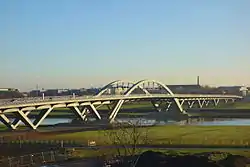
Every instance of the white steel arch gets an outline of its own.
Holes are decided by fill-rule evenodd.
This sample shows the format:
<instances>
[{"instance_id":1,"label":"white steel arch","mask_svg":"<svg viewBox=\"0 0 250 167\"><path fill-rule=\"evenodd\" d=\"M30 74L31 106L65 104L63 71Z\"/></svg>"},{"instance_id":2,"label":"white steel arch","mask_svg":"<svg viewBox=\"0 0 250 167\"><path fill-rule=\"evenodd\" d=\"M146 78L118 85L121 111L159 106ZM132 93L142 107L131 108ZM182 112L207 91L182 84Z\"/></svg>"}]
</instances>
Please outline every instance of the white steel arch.
<instances>
[{"instance_id":1,"label":"white steel arch","mask_svg":"<svg viewBox=\"0 0 250 167\"><path fill-rule=\"evenodd\" d=\"M163 87L169 94L173 96L174 94L166 85L158 81L154 80L144 79L146 80L142 80L133 85L130 89L127 90L124 95L127 96L129 96L136 88L141 87L142 84L150 82L155 83Z\"/></svg>"},{"instance_id":2,"label":"white steel arch","mask_svg":"<svg viewBox=\"0 0 250 167\"><path fill-rule=\"evenodd\" d=\"M125 91L125 96L129 96L137 87L142 85L143 83L152 82L157 84L161 86L172 96L174 96L174 94L166 85L159 81L147 79L143 80L142 80L138 82L126 92ZM183 111L182 105L180 103L179 99L175 98L174 97L174 101L176 104L181 113L186 113L184 109Z\"/></svg>"},{"instance_id":3,"label":"white steel arch","mask_svg":"<svg viewBox=\"0 0 250 167\"><path fill-rule=\"evenodd\" d=\"M159 81L147 79L143 80L142 80L133 85L133 87L131 87L126 93L125 91L125 96L129 96L136 88L140 86L144 83L151 82L155 83L161 86L172 96L174 96L174 94L166 85ZM180 105L180 101L176 98L174 98L174 101L176 104L181 113L186 113L184 109L183 110L181 103Z\"/></svg>"},{"instance_id":4,"label":"white steel arch","mask_svg":"<svg viewBox=\"0 0 250 167\"><path fill-rule=\"evenodd\" d=\"M109 89L111 87L116 84L122 83L126 83L131 84L131 86L128 90L132 88L133 86L134 88L135 83L133 82L121 80L117 80L112 82L111 82L105 86L97 93L96 97L98 97L102 95L103 95L103 93ZM146 94L150 94L149 92L140 85L138 87Z\"/></svg>"},{"instance_id":5,"label":"white steel arch","mask_svg":"<svg viewBox=\"0 0 250 167\"><path fill-rule=\"evenodd\" d=\"M158 81L154 80L144 79L146 80L142 80L136 83L124 93L124 96L128 96L137 88L138 88L142 89L145 93L150 95L150 94L147 90L142 87L142 84L150 82L152 82L161 86L172 96L174 96L174 93L164 84ZM119 100L116 104L113 111L112 112L109 117L109 120L110 118L111 122L113 122L121 107L125 101L123 100ZM178 108L181 113L186 114L185 110L182 107L182 106L177 98L173 98L174 101ZM145 89L146 91L146 92L144 91Z\"/></svg>"},{"instance_id":6,"label":"white steel arch","mask_svg":"<svg viewBox=\"0 0 250 167\"><path fill-rule=\"evenodd\" d=\"M115 80L117 81L113 81L104 86L97 94L96 97L97 95L97 97L102 95L109 87L120 82L122 82L122 80Z\"/></svg>"}]
</instances>

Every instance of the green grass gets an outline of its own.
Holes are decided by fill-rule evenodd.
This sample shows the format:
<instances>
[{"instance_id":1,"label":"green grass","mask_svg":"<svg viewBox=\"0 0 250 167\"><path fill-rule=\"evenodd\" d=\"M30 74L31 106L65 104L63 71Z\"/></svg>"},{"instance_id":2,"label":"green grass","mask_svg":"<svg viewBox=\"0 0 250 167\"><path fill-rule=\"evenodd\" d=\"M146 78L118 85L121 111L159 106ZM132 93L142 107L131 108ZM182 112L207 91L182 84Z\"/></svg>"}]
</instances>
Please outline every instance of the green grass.
<instances>
[{"instance_id":1,"label":"green grass","mask_svg":"<svg viewBox=\"0 0 250 167\"><path fill-rule=\"evenodd\" d=\"M244 145L248 142L250 145L250 126L178 126L173 125L169 126L160 126L147 128L149 139L151 144L169 144L170 140L172 144L195 144L214 145L218 145L222 144L227 145L227 144L234 145ZM97 145L101 145L110 144L107 135L107 131L87 131L81 132L69 133L51 136L48 138L55 140L73 140L85 143L89 140L96 140ZM141 130L146 130L142 128Z\"/></svg>"}]
</instances>

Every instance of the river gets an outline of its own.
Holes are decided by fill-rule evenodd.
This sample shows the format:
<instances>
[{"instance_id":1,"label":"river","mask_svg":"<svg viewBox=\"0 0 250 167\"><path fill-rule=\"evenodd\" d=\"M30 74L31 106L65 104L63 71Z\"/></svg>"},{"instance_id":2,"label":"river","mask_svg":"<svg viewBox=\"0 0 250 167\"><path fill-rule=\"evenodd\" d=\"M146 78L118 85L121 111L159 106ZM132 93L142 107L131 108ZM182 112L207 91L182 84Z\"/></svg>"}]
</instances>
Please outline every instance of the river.
<instances>
[{"instance_id":1,"label":"river","mask_svg":"<svg viewBox=\"0 0 250 167\"><path fill-rule=\"evenodd\" d=\"M117 121L122 122L126 122L135 123L147 126L152 125L199 125L204 126L223 125L228 126L232 125L237 126L245 126L250 125L250 119L248 118L249 119L224 118L215 118L205 119L207 118L191 119L181 121L165 120L158 120L150 118L151 119L143 118L118 118ZM58 118L48 118L43 121L41 125L53 125L63 123L69 123L73 120L72 119ZM93 119L92 119L91 122L95 120Z\"/></svg>"}]
</instances>

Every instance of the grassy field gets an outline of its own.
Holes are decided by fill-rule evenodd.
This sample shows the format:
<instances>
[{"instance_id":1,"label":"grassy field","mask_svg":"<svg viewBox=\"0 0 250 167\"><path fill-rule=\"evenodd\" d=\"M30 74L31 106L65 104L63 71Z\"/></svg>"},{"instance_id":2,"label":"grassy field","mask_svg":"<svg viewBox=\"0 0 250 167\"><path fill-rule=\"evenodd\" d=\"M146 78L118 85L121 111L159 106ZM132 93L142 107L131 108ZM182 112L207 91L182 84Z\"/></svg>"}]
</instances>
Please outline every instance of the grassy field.
<instances>
[{"instance_id":1,"label":"grassy field","mask_svg":"<svg viewBox=\"0 0 250 167\"><path fill-rule=\"evenodd\" d=\"M188 144L217 145L246 145L250 146L250 126L182 126L173 125L169 126L159 126L143 128L138 129L139 131L144 132L147 130L149 143L152 145L156 144L160 145L177 144ZM40 134L41 136L37 136L35 140L52 141L56 141L60 143L60 140L70 141L74 141L79 142L85 145L88 141L95 140L97 145L107 145L111 144L107 135L111 130L100 130L98 131L90 131L72 132L44 134ZM117 152L113 149L86 150L76 149L74 152L75 156L82 157L91 157L104 154L113 155ZM209 149L191 150L186 149L182 151L178 151L178 154L185 153L193 154L191 153L211 152L216 151L225 152L233 154L243 155L249 157L250 157L250 151L234 150L213 150ZM138 153L148 150L148 149L138 149ZM150 149L151 150L166 152L165 150L154 149ZM32 140L32 138L29 139Z\"/></svg>"},{"instance_id":2,"label":"grassy field","mask_svg":"<svg viewBox=\"0 0 250 167\"><path fill-rule=\"evenodd\" d=\"M149 140L151 140L150 144L169 144L169 140L171 140L173 144L192 144L215 145L250 145L250 126L188 126L159 126L157 127L152 127L148 128ZM104 131L90 131L86 132L80 132L64 134L56 135L48 138L55 140L62 139L75 140L79 141L86 142L86 140L95 140L98 145L103 145L107 144L108 138L104 133ZM186 153L190 154L194 153L211 152L216 151L225 152L233 154L242 155L250 157L250 150L245 151L239 150L213 150L209 149L191 150L182 150L184 151L177 150L178 154ZM76 150L75 153L78 156L85 157L98 156L96 155L108 154L112 155L117 151L115 150L109 149L108 152L105 148L100 150ZM166 152L166 150L152 149L151 150ZM140 153L149 149L138 149Z\"/></svg>"},{"instance_id":3,"label":"grassy field","mask_svg":"<svg viewBox=\"0 0 250 167\"><path fill-rule=\"evenodd\" d=\"M150 144L164 145L165 144L192 144L215 145L249 145L250 147L250 126L203 126L187 125L183 126L175 125L167 125L163 126L157 126L141 128L136 129L141 133L147 133L148 139L150 142ZM38 135L40 140L60 140L81 142L86 144L90 140L95 140L97 145L105 145L109 144L109 138L108 134L115 131L120 131L118 130L83 130L76 132L57 132L45 133L33 132L29 139L33 140L32 139L33 134ZM13 134L13 132L5 132L2 134L6 134L10 133Z\"/></svg>"},{"instance_id":4,"label":"grassy field","mask_svg":"<svg viewBox=\"0 0 250 167\"><path fill-rule=\"evenodd\" d=\"M172 125L174 126L163 126L149 127L147 128L148 138L151 144L163 144L161 145L167 144L171 141L172 144L195 144L216 145L225 144L240 145L238 144L244 145L248 143L248 141L250 146L250 126L178 126ZM95 140L98 145L104 145L108 144L109 139L107 135L108 131L100 130L98 131L87 131L83 132L67 133L55 135L47 136L50 140L73 140L85 143L89 140ZM145 131L145 128L139 129Z\"/></svg>"}]
</instances>

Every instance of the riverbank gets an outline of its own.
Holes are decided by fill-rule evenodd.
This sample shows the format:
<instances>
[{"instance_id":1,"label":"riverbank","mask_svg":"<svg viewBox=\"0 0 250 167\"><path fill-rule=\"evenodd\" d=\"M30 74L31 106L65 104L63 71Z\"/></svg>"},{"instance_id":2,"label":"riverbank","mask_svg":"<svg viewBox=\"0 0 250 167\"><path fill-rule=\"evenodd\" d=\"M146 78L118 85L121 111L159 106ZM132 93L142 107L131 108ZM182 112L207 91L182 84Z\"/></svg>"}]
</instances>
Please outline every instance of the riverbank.
<instances>
[{"instance_id":1,"label":"riverbank","mask_svg":"<svg viewBox=\"0 0 250 167\"><path fill-rule=\"evenodd\" d=\"M235 145L239 144L241 142L249 142L250 146L250 126L198 126L192 125L188 126L172 125L167 125L163 126L156 126L136 128L139 132L143 132L148 134L148 140L152 141L151 144L169 144L169 140L173 141L172 144L179 144L182 142L188 144L205 144L201 142L206 141L207 144L221 144L215 141L223 141L226 145L229 141L229 145L233 140ZM84 127L80 128L81 127L66 131L44 131L18 132L8 132L0 133L2 136L4 133L5 137L8 134L14 137L14 133L18 136L25 134L26 138L23 140L32 140L34 136L35 139L46 140L67 140L80 142L84 143L90 140L95 140L98 145L106 145L109 139L107 134L116 130L96 129L85 129Z\"/></svg>"},{"instance_id":2,"label":"riverbank","mask_svg":"<svg viewBox=\"0 0 250 167\"><path fill-rule=\"evenodd\" d=\"M188 109L187 111L191 116L191 118L201 117L202 118L250 118L250 109L232 109L228 108L228 109L221 108L219 109Z\"/></svg>"},{"instance_id":3,"label":"riverbank","mask_svg":"<svg viewBox=\"0 0 250 167\"><path fill-rule=\"evenodd\" d=\"M221 143L228 144L241 144L245 142L250 144L250 126L190 126L177 126L171 125L173 126L160 126L148 127L140 128L139 130L143 131L147 130L148 135L148 139L151 144L169 144L170 139L173 144L179 144L183 143L188 144L213 144L217 145ZM80 142L86 143L91 140L96 141L97 145L102 145L111 144L107 135L111 130L97 130L93 131L86 131L72 132L57 134L51 134L45 135L46 139L55 140L72 140Z\"/></svg>"},{"instance_id":4,"label":"riverbank","mask_svg":"<svg viewBox=\"0 0 250 167\"><path fill-rule=\"evenodd\" d=\"M250 147L250 126L183 126L172 125L170 126L158 126L137 128L138 133L147 133L148 138L147 139L149 148L152 145L165 146L170 144L172 145L192 145L211 146L218 147L227 145L232 147L241 145L242 146ZM45 148L41 143L44 145L51 143L56 142L58 147L61 147L61 140L68 141L65 145L76 142L82 144L82 146L87 146L89 141L94 141L99 146L105 146L111 144L110 137L106 134L110 134L110 132L114 132L117 130L105 130L101 129L97 130L87 130L79 129L74 132L70 131L66 132L53 132L49 133L39 132L25 132L22 138L18 137L22 134L20 132L14 140L13 132L8 133L18 148L20 149L20 140L22 144L23 142L23 149L27 147L24 146L28 141L31 141L27 148L33 148L33 145L38 147ZM80 157L91 157L103 155L113 155L117 153L117 149L78 149L76 148L74 152L75 156ZM152 150L163 151L170 150L170 152L184 152L189 154L192 153L198 153L207 151L211 151L211 149L188 149L190 148L173 150L171 149L166 149L152 148ZM242 155L250 156L250 151L246 150L229 149L224 149L225 152ZM123 137L124 142L127 142L127 138L132 136ZM223 151L223 149L212 149L212 151ZM138 149L139 152L145 151L149 149Z\"/></svg>"}]
</instances>

